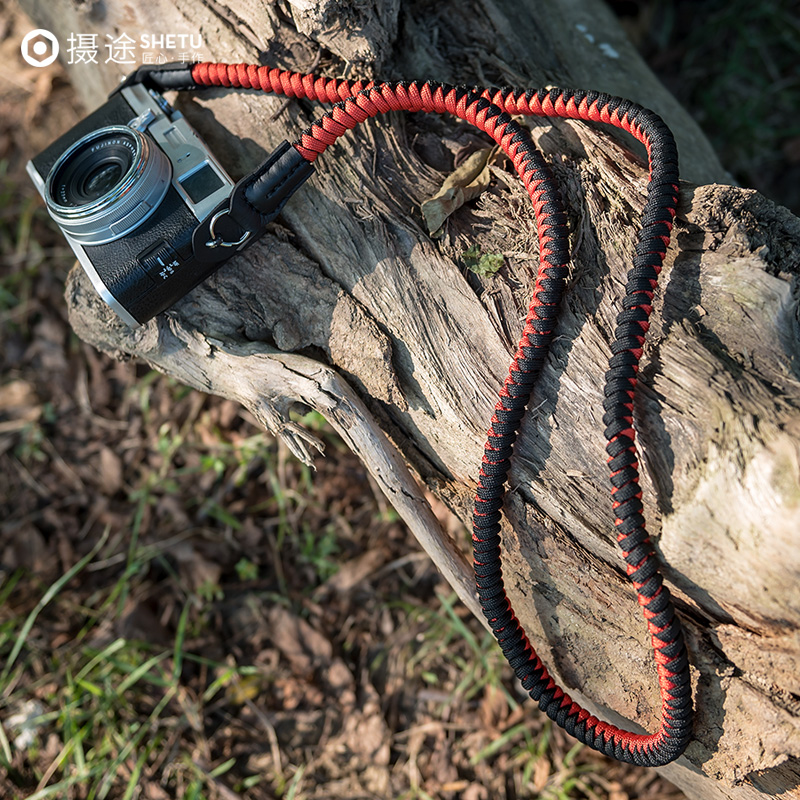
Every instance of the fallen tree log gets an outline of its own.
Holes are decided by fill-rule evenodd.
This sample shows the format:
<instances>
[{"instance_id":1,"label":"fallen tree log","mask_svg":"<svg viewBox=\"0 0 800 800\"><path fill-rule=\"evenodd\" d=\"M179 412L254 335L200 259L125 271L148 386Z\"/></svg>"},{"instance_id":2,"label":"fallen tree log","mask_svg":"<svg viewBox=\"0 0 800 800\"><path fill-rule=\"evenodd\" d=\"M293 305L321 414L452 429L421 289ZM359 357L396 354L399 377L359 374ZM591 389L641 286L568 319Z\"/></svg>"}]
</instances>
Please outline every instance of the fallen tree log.
<instances>
[{"instance_id":1,"label":"fallen tree log","mask_svg":"<svg viewBox=\"0 0 800 800\"><path fill-rule=\"evenodd\" d=\"M532 8L486 0L405 8L386 0L368 14L357 4L290 2L284 9L159 0L139 9L111 0L101 21L84 4L25 2L34 20L54 30L138 33L160 28L203 33L208 58L308 69L323 46L342 61L324 60L318 72L348 62L359 75L535 86L553 83L601 89L636 99L662 113L676 132L684 166L681 206L656 301L635 407L647 518L687 632L698 712L694 741L679 761L659 770L694 798L800 797L800 581L800 326L798 322L800 221L753 191L706 183L725 177L702 135L635 56L605 7L593 0L552 0ZM454 542L440 530L424 499L420 481L467 522L488 421L519 333L538 264L531 203L512 172L493 166L493 184L475 203L456 212L436 240L425 231L419 209L452 168L453 153L476 145L477 137L457 121L393 115L361 126L320 161L317 173L285 209L280 226L163 316L132 333L101 302L80 269L73 270L66 290L72 324L81 337L116 357L135 356L199 389L239 400L303 459L316 441L288 418L298 401L323 413L357 453L462 599L476 611L465 542ZM550 162L569 208L574 268L552 350L518 440L507 507L505 572L517 613L560 681L605 718L655 727L659 708L648 638L614 542L602 430L602 387L613 323L632 252L647 177L640 158L608 132L579 122L526 121ZM245 173L284 138L291 140L321 112L317 105L215 90L179 99L179 104L235 177ZM119 74L111 64L69 67L90 106L98 105ZM503 256L504 267L490 278L464 268L467 251Z\"/></svg>"}]
</instances>

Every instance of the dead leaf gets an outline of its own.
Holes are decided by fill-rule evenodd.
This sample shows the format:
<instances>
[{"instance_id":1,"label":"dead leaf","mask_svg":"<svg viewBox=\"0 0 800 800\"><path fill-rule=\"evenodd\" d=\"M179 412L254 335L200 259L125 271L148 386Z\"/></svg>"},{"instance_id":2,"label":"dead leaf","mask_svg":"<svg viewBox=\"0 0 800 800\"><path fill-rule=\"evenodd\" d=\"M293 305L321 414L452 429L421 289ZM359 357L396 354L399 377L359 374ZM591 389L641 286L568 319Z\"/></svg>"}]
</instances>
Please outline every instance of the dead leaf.
<instances>
[{"instance_id":1,"label":"dead leaf","mask_svg":"<svg viewBox=\"0 0 800 800\"><path fill-rule=\"evenodd\" d=\"M488 796L489 796L488 791L485 787L477 783L472 783L463 791L462 800L487 800Z\"/></svg>"},{"instance_id":2,"label":"dead leaf","mask_svg":"<svg viewBox=\"0 0 800 800\"><path fill-rule=\"evenodd\" d=\"M310 679L315 668L331 661L333 650L330 641L317 631L306 621L283 608L275 606L269 610L268 619L271 627L270 637L281 653L289 662L295 675Z\"/></svg>"},{"instance_id":3,"label":"dead leaf","mask_svg":"<svg viewBox=\"0 0 800 800\"><path fill-rule=\"evenodd\" d=\"M263 676L259 674L253 675L245 675L238 678L229 685L226 690L226 698L235 705L243 705L250 701L254 700L262 694L264 687Z\"/></svg>"},{"instance_id":4,"label":"dead leaf","mask_svg":"<svg viewBox=\"0 0 800 800\"><path fill-rule=\"evenodd\" d=\"M490 730L499 730L500 724L508 717L508 705L504 693L499 689L489 684L479 705L479 714L484 727Z\"/></svg>"},{"instance_id":5,"label":"dead leaf","mask_svg":"<svg viewBox=\"0 0 800 800\"><path fill-rule=\"evenodd\" d=\"M210 587L218 587L222 572L222 565L218 562L209 560L189 542L185 541L173 545L169 550L177 560L181 572L188 580L192 590L197 591L201 586Z\"/></svg>"},{"instance_id":6,"label":"dead leaf","mask_svg":"<svg viewBox=\"0 0 800 800\"><path fill-rule=\"evenodd\" d=\"M339 593L345 593L350 591L358 584L381 567L385 560L385 552L375 549L367 551L361 555L344 563L334 575L319 588Z\"/></svg>"},{"instance_id":7,"label":"dead leaf","mask_svg":"<svg viewBox=\"0 0 800 800\"><path fill-rule=\"evenodd\" d=\"M103 492L107 495L113 495L122 487L123 481L123 468L121 460L117 454L107 446L103 446L100 453L100 485Z\"/></svg>"},{"instance_id":8,"label":"dead leaf","mask_svg":"<svg viewBox=\"0 0 800 800\"><path fill-rule=\"evenodd\" d=\"M362 758L364 762L384 766L388 765L390 761L390 747L391 735L387 725L380 711L367 706L362 713L354 713L347 717L344 740L349 750Z\"/></svg>"},{"instance_id":9,"label":"dead leaf","mask_svg":"<svg viewBox=\"0 0 800 800\"><path fill-rule=\"evenodd\" d=\"M9 419L0 420L0 433L10 432L20 430L30 423L40 418L42 411L42 407L32 385L24 380L15 380L0 387L0 415Z\"/></svg>"},{"instance_id":10,"label":"dead leaf","mask_svg":"<svg viewBox=\"0 0 800 800\"><path fill-rule=\"evenodd\" d=\"M330 695L336 697L340 705L345 709L352 710L355 706L357 698L355 680L350 670L342 659L336 657L323 675L323 680Z\"/></svg>"},{"instance_id":11,"label":"dead leaf","mask_svg":"<svg viewBox=\"0 0 800 800\"><path fill-rule=\"evenodd\" d=\"M442 784L439 788L439 792L461 792L468 788L470 784L465 780L459 780Z\"/></svg>"},{"instance_id":12,"label":"dead leaf","mask_svg":"<svg viewBox=\"0 0 800 800\"><path fill-rule=\"evenodd\" d=\"M436 236L447 218L466 202L476 197L488 188L491 181L489 166L499 148L484 148L473 153L456 169L446 179L437 193L420 206L430 234Z\"/></svg>"},{"instance_id":13,"label":"dead leaf","mask_svg":"<svg viewBox=\"0 0 800 800\"><path fill-rule=\"evenodd\" d=\"M12 570L22 567L37 575L44 575L50 566L51 553L41 532L32 524L26 523L16 530L8 545L2 552L2 562L7 569Z\"/></svg>"},{"instance_id":14,"label":"dead leaf","mask_svg":"<svg viewBox=\"0 0 800 800\"><path fill-rule=\"evenodd\" d=\"M125 604L122 616L115 626L115 635L127 639L135 639L151 643L160 647L170 647L173 643L172 636L162 623L151 604L144 599L140 600L131 598Z\"/></svg>"},{"instance_id":15,"label":"dead leaf","mask_svg":"<svg viewBox=\"0 0 800 800\"><path fill-rule=\"evenodd\" d=\"M541 756L535 765L531 783L531 787L534 793L538 794L542 792L546 786L549 779L551 768L549 761L545 758Z\"/></svg>"}]
</instances>

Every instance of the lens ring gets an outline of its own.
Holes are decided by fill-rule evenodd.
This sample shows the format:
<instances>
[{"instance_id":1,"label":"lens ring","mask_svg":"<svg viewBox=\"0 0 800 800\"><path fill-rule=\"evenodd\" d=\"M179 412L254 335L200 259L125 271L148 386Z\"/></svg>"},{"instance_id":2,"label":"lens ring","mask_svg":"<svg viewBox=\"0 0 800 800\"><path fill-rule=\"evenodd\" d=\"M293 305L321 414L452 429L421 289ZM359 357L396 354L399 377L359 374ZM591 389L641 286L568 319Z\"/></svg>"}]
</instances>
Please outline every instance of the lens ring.
<instances>
[{"instance_id":1,"label":"lens ring","mask_svg":"<svg viewBox=\"0 0 800 800\"><path fill-rule=\"evenodd\" d=\"M161 149L147 136L132 128L124 126L107 126L86 135L69 147L56 162L47 177L45 188L45 200L50 214L65 232L81 244L100 244L121 238L142 223L158 206L168 189L171 177L171 164Z\"/></svg>"},{"instance_id":2,"label":"lens ring","mask_svg":"<svg viewBox=\"0 0 800 800\"><path fill-rule=\"evenodd\" d=\"M75 208L75 213L83 215L96 208L129 173L134 165L141 157L142 146L131 129L115 130L102 129L76 143L60 160L53 172L50 188L54 203L65 210Z\"/></svg>"}]
</instances>

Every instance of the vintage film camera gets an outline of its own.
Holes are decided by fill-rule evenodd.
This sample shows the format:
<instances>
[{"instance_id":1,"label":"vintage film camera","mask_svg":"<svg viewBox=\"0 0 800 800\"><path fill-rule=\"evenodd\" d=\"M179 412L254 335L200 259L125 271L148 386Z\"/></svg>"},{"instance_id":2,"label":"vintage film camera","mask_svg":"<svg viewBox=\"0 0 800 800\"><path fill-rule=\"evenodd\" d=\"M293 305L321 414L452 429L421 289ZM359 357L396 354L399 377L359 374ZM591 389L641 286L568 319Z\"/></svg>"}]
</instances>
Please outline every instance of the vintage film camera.
<instances>
[{"instance_id":1,"label":"vintage film camera","mask_svg":"<svg viewBox=\"0 0 800 800\"><path fill-rule=\"evenodd\" d=\"M160 93L146 83L147 70L142 81L135 73L101 106L28 163L27 168L47 207L103 300L130 326L135 328L171 306L221 265L258 238L296 188L310 175L314 168L285 141L261 167L235 184L182 114L172 108Z\"/></svg>"}]
</instances>

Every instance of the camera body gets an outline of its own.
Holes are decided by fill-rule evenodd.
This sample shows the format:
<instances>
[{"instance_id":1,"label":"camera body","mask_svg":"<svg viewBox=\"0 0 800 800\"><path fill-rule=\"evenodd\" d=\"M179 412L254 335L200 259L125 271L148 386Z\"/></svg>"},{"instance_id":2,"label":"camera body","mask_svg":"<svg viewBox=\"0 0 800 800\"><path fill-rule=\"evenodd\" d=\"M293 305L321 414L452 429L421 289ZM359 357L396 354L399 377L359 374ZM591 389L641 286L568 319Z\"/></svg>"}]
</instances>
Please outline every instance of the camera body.
<instances>
[{"instance_id":1,"label":"camera body","mask_svg":"<svg viewBox=\"0 0 800 800\"><path fill-rule=\"evenodd\" d=\"M171 306L235 254L258 238L292 193L314 169L285 141L259 169L235 184L194 129L152 86L129 79L101 106L28 163L27 169L51 213L99 294L128 325L135 328Z\"/></svg>"}]
</instances>

